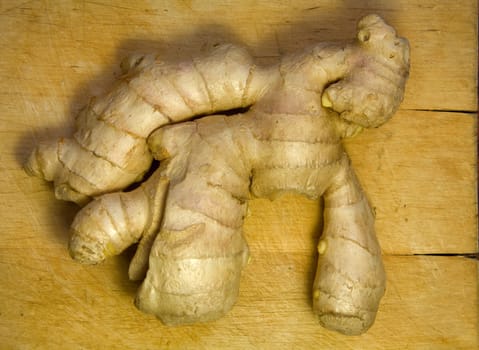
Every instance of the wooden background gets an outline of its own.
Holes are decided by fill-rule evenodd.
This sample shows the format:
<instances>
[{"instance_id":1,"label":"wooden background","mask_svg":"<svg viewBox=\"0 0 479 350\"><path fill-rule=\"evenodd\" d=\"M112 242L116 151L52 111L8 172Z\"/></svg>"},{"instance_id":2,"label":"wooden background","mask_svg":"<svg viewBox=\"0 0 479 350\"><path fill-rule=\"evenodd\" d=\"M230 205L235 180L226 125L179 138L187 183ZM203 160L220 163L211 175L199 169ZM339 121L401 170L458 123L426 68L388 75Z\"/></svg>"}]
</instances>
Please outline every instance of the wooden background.
<instances>
[{"instance_id":1,"label":"wooden background","mask_svg":"<svg viewBox=\"0 0 479 350\"><path fill-rule=\"evenodd\" d=\"M364 1L349 0L199 1L5 1L0 1L0 165L1 169L0 192L0 349L188 349L245 348L304 349L474 349L478 347L477 181L476 166L477 2L472 0L436 1L432 0ZM359 16L373 12L381 15L410 40L412 67L405 100L396 116L384 127L366 132L347 143L351 158L377 212L377 233L383 249L389 284L375 324L367 334L357 337L346 337L321 328L311 311L310 293L315 263L315 247L318 236L318 204L300 197L288 196L275 201L253 200L244 231L251 246L252 262L244 271L240 298L231 313L215 323L169 328L135 309L131 301L139 284L127 281L127 265L132 251L98 266L81 266L67 256L68 227L77 209L74 205L55 200L50 185L23 173L22 164L37 141L70 133L73 117L90 95L98 94L110 86L119 73L118 62L129 53L159 51L169 60L202 51L219 42L230 41L247 45L255 56L266 62L317 41L351 38Z\"/></svg>"}]
</instances>

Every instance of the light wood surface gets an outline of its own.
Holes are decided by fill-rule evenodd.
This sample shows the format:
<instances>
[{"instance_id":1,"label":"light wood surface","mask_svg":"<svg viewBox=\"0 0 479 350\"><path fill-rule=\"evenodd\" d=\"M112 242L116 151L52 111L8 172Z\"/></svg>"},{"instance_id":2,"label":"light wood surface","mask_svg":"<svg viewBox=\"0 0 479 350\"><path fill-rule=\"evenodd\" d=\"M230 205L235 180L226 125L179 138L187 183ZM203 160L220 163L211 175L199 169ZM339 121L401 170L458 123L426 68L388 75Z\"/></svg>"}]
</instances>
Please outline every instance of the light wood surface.
<instances>
[{"instance_id":1,"label":"light wood surface","mask_svg":"<svg viewBox=\"0 0 479 350\"><path fill-rule=\"evenodd\" d=\"M282 1L42 1L0 1L0 134L1 140L0 221L2 225L0 241L0 349L215 349L220 348L301 349L477 349L478 345L478 260L462 256L477 254L477 171L476 162L477 124L477 3L473 1L405 1ZM357 18L371 12L379 13L411 42L412 69L404 102L395 118L379 129L369 130L346 143L352 161L376 211L378 237L383 249L388 279L387 288L375 325L365 336L347 337L321 328L311 311L310 293L315 263L315 246L320 225L320 204L290 194L274 201L252 200L244 231L251 248L252 260L243 273L240 297L232 312L217 322L184 327L168 327L136 310L132 302L138 284L126 279L130 251L99 266L84 266L73 262L67 254L68 228L77 209L74 205L55 200L50 185L24 174L21 166L36 141L70 133L75 113L93 96L107 89L119 74L119 61L132 52L161 52L165 59L174 59L207 49L217 43L230 41L246 45L255 56L266 62L319 40L338 40L352 37Z\"/></svg>"}]
</instances>

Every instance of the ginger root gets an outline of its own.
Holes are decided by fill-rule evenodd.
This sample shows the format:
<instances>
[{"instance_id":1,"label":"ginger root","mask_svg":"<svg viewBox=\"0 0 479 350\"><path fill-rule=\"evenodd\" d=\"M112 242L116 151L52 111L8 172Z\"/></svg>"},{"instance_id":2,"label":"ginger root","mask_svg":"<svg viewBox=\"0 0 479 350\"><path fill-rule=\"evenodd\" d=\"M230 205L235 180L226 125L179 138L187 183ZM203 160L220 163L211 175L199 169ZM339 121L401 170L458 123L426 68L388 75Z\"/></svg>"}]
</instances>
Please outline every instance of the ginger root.
<instances>
[{"instance_id":1,"label":"ginger root","mask_svg":"<svg viewBox=\"0 0 479 350\"><path fill-rule=\"evenodd\" d=\"M396 36L395 30L376 15L369 15L359 21L357 39L343 44L321 43L298 54L284 57L277 65L266 67L256 65L246 51L229 45L219 47L211 55L176 65L170 65L149 59L132 63L128 73L111 93L92 101L77 119L77 131L72 140L63 140L36 148L27 165L30 172L55 182L56 197L81 203L95 198L79 212L72 225L70 254L83 263L97 263L139 241L139 246L130 266L129 277L143 281L136 298L137 307L160 318L166 325L215 320L229 311L237 299L241 271L248 260L248 248L241 232L248 201L252 197L273 197L285 191L293 191L315 199L324 198L324 228L318 247L318 267L312 290L313 308L323 326L347 334L362 334L373 324L385 287L385 275L380 248L375 235L373 214L340 140L369 127L377 127L391 118L402 100L409 69L409 48L407 40ZM150 165L153 156L161 165L141 186L130 192L116 192L142 177ZM197 116L240 107L250 107L246 112L230 116L212 115L177 123Z\"/></svg>"},{"instance_id":2,"label":"ginger root","mask_svg":"<svg viewBox=\"0 0 479 350\"><path fill-rule=\"evenodd\" d=\"M98 98L92 98L90 102L76 117L76 131L71 139L63 139L39 145L32 153L25 167L28 173L54 182L55 195L59 199L75 202L82 205L101 194L122 190L134 182L141 180L150 167L152 159L146 140L152 131L163 125L170 124L219 111L249 106L257 100L261 93L258 82L264 82L260 74L253 74L255 66L252 59L245 49L235 47L231 45L223 45L207 56L173 65L165 63L150 56L138 57L131 62L124 62L121 67L125 73L112 91Z\"/></svg>"}]
</instances>

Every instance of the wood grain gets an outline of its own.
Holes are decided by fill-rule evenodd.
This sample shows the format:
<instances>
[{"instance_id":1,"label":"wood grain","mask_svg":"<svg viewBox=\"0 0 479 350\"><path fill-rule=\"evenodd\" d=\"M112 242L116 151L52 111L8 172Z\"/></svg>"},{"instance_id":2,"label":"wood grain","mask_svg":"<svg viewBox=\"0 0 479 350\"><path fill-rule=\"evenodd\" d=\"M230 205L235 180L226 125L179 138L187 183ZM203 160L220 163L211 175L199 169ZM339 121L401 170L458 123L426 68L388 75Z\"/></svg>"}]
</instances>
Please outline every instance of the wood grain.
<instances>
[{"instance_id":1,"label":"wood grain","mask_svg":"<svg viewBox=\"0 0 479 350\"><path fill-rule=\"evenodd\" d=\"M1 294L2 319L10 320L0 324L3 348L17 348L20 344L28 348L94 349L106 347L110 349L204 349L311 348L319 344L326 349L393 349L410 347L416 349L477 349L477 302L476 261L458 257L412 257L386 256L385 261L388 278L388 288L374 327L362 337L346 337L319 327L316 318L311 312L310 293L312 278L310 267L313 253L282 253L258 250L243 277L240 297L234 309L224 318L214 323L177 327L166 327L151 317L137 312L130 299L137 286L123 278L127 268L126 260L121 257L113 259L101 266L92 267L75 264L63 255L31 258L23 263L9 257L2 262L11 276L21 272L22 277L15 288ZM54 268L44 268L46 263Z\"/></svg>"},{"instance_id":2,"label":"wood grain","mask_svg":"<svg viewBox=\"0 0 479 350\"><path fill-rule=\"evenodd\" d=\"M0 347L7 349L121 349L310 348L318 346L327 349L474 349L478 347L478 261L460 256L477 253L477 91L477 2L472 0L294 1L69 1L56 1L0 1L0 78L0 173L0 220L2 227L0 238ZM398 114L384 127L368 131L345 143L354 165L376 211L378 237L382 245L388 278L387 291L374 327L362 337L347 337L322 329L311 312L310 293L315 263L315 246L321 228L320 204L292 194L274 200L252 200L245 228L253 259L243 275L240 299L230 314L215 323L169 328L133 308L132 300L138 285L127 280L127 266L132 251L98 266L83 266L73 262L67 254L68 228L78 208L55 200L50 185L26 175L20 167L37 141L70 133L74 115L89 99L107 89L119 74L119 61L130 53L160 51L166 60L183 58L225 41L245 44L261 62L271 62L284 53L299 49L320 40L350 39L359 16L373 12L380 14L410 40L412 66L405 99Z\"/></svg>"}]
</instances>

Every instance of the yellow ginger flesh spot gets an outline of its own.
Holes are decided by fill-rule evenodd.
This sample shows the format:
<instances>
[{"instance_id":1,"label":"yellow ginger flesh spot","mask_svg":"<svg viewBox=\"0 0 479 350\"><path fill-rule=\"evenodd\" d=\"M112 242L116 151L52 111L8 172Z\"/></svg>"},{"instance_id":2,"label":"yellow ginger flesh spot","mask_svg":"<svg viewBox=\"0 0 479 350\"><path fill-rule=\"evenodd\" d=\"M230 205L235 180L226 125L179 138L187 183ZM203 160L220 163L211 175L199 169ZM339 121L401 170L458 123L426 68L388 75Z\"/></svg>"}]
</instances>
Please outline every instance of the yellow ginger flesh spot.
<instances>
[{"instance_id":1,"label":"yellow ginger flesh spot","mask_svg":"<svg viewBox=\"0 0 479 350\"><path fill-rule=\"evenodd\" d=\"M317 248L319 254L322 255L326 252L327 247L327 243L324 239L319 241Z\"/></svg>"},{"instance_id":2,"label":"yellow ginger flesh spot","mask_svg":"<svg viewBox=\"0 0 479 350\"><path fill-rule=\"evenodd\" d=\"M327 93L323 93L322 95L321 102L323 107L327 108L331 108L333 105Z\"/></svg>"}]
</instances>

